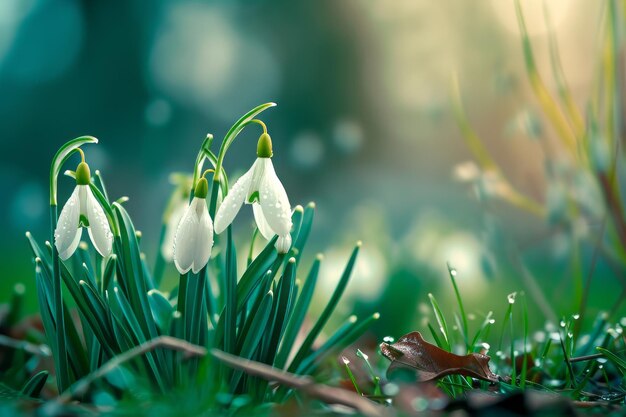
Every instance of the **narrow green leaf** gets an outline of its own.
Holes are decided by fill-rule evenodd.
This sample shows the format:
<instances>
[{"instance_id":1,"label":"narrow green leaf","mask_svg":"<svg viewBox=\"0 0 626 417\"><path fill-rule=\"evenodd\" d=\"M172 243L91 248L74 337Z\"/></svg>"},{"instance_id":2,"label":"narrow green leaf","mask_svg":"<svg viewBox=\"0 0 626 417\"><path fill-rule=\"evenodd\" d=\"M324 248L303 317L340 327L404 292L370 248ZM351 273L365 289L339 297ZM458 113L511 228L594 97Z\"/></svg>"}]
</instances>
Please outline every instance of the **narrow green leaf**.
<instances>
[{"instance_id":1,"label":"narrow green leaf","mask_svg":"<svg viewBox=\"0 0 626 417\"><path fill-rule=\"evenodd\" d=\"M112 332L108 325L107 311L107 307L95 289L87 282L82 280L79 282L81 293L87 303L86 303L91 310L91 314L83 314L90 325L90 329L98 339L103 348L104 348L110 356L114 355L119 349L115 342Z\"/></svg>"},{"instance_id":2,"label":"narrow green leaf","mask_svg":"<svg viewBox=\"0 0 626 417\"><path fill-rule=\"evenodd\" d=\"M225 294L225 333L224 348L227 353L233 353L236 345L237 307L237 270L235 246L232 237L232 228L229 226L227 229L226 258L225 263L225 280L224 284Z\"/></svg>"},{"instance_id":3,"label":"narrow green leaf","mask_svg":"<svg viewBox=\"0 0 626 417\"><path fill-rule=\"evenodd\" d=\"M302 216L302 220L296 234L293 235L294 242L292 250L295 254L296 259L298 262L301 257L309 235L311 230L315 211L315 203L310 202L306 207Z\"/></svg>"},{"instance_id":4,"label":"narrow green leaf","mask_svg":"<svg viewBox=\"0 0 626 417\"><path fill-rule=\"evenodd\" d=\"M170 327L170 320L174 311L174 309L165 295L156 289L153 289L148 292L148 298L153 316L154 319L160 329L162 334L167 334Z\"/></svg>"},{"instance_id":5,"label":"narrow green leaf","mask_svg":"<svg viewBox=\"0 0 626 417\"><path fill-rule=\"evenodd\" d=\"M268 271L258 289L260 295L252 297L252 306L250 309L245 321L238 334L236 352L239 356L244 342L251 330L254 317L258 314L261 304L265 299L268 292L271 292L272 283L271 271Z\"/></svg>"},{"instance_id":6,"label":"narrow green leaf","mask_svg":"<svg viewBox=\"0 0 626 417\"><path fill-rule=\"evenodd\" d=\"M361 244L361 242L358 242L354 249L339 281L329 301L298 351L294 359L289 367L289 371L292 372L299 367L300 363L306 356L311 347L330 317L339 301L347 285L354 267Z\"/></svg>"},{"instance_id":7,"label":"narrow green leaf","mask_svg":"<svg viewBox=\"0 0 626 417\"><path fill-rule=\"evenodd\" d=\"M322 255L318 255L312 265L306 280L298 297L292 312L289 316L289 320L281 343L279 352L274 362L274 366L280 369L284 368L294 343L302 325L312 299L320 268L320 264L322 260Z\"/></svg>"},{"instance_id":8,"label":"narrow green leaf","mask_svg":"<svg viewBox=\"0 0 626 417\"><path fill-rule=\"evenodd\" d=\"M290 316L281 346L277 357L274 364L277 368L282 369L285 365L294 343L299 332L309 307L315 288L322 258L322 256L318 254L310 270L301 292L295 304L295 308Z\"/></svg>"},{"instance_id":9,"label":"narrow green leaf","mask_svg":"<svg viewBox=\"0 0 626 417\"><path fill-rule=\"evenodd\" d=\"M277 255L274 245L277 239L276 235L265 247L262 251L253 261L248 267L237 284L237 296L237 311L241 311L245 304L248 300L252 293L259 283L259 279L264 275L276 259Z\"/></svg>"},{"instance_id":10,"label":"narrow green leaf","mask_svg":"<svg viewBox=\"0 0 626 417\"><path fill-rule=\"evenodd\" d=\"M309 374L326 358L330 355L336 354L359 338L372 324L372 323L380 318L379 313L375 313L363 320L358 320L354 315L318 349L305 358L295 374Z\"/></svg>"},{"instance_id":11,"label":"narrow green leaf","mask_svg":"<svg viewBox=\"0 0 626 417\"><path fill-rule=\"evenodd\" d=\"M444 337L444 341L445 343L443 347L446 350L450 351L451 347L451 341L447 323L443 314L434 296L430 293L428 294L435 316L437 321L439 325L439 329Z\"/></svg>"},{"instance_id":12,"label":"narrow green leaf","mask_svg":"<svg viewBox=\"0 0 626 417\"><path fill-rule=\"evenodd\" d=\"M120 327L126 327L133 340L135 346L143 344L147 341L140 324L132 309L129 302L118 287L114 287L113 292L113 296L108 299L114 302L111 305L111 310ZM165 359L162 350L146 353L145 358L148 363L153 378L159 388L165 391L167 386L161 374L161 368L156 364L164 363ZM157 355L160 351L161 355ZM167 367L162 370L165 371Z\"/></svg>"},{"instance_id":13,"label":"narrow green leaf","mask_svg":"<svg viewBox=\"0 0 626 417\"><path fill-rule=\"evenodd\" d=\"M596 347L597 351L602 354L616 366L622 376L626 376L626 359L625 359L606 349L601 347Z\"/></svg>"},{"instance_id":14,"label":"narrow green leaf","mask_svg":"<svg viewBox=\"0 0 626 417\"><path fill-rule=\"evenodd\" d=\"M102 286L101 291L103 292L108 289L115 275L117 259L117 255L111 254L108 258L103 275L102 282Z\"/></svg>"},{"instance_id":15,"label":"narrow green leaf","mask_svg":"<svg viewBox=\"0 0 626 417\"><path fill-rule=\"evenodd\" d=\"M120 240L116 239L118 251L118 257L121 256L121 263L124 267L125 274L117 279L123 278L126 282L130 305L137 317L140 318L139 323L146 337L151 338L158 336L156 325L151 312L147 295L147 286L143 271L142 263L135 230L131 220L125 209L119 203L113 203L113 207L116 212L120 228ZM161 350L156 350L158 356Z\"/></svg>"},{"instance_id":16,"label":"narrow green leaf","mask_svg":"<svg viewBox=\"0 0 626 417\"><path fill-rule=\"evenodd\" d=\"M29 397L38 398L41 392L44 387L48 377L49 373L45 370L39 372L29 379L22 389L21 394Z\"/></svg>"},{"instance_id":17,"label":"narrow green leaf","mask_svg":"<svg viewBox=\"0 0 626 417\"><path fill-rule=\"evenodd\" d=\"M199 273L198 275L194 277L196 284L193 295L190 301L191 310L190 314L191 318L190 336L190 343L198 345L204 345L205 343L200 338L202 333L201 330L203 319L206 320L207 314L207 310L205 300L205 296L206 292L205 287L208 283L207 269L206 265Z\"/></svg>"},{"instance_id":18,"label":"narrow green leaf","mask_svg":"<svg viewBox=\"0 0 626 417\"><path fill-rule=\"evenodd\" d=\"M274 246L277 236L275 236L266 246L263 250L248 267L237 284L237 312L240 312L246 306L248 301L258 286L270 269L274 263L282 259L285 255L277 256ZM215 333L216 346L223 346L223 340L225 332L225 324L226 316L224 307L220 315L217 325Z\"/></svg>"},{"instance_id":19,"label":"narrow green leaf","mask_svg":"<svg viewBox=\"0 0 626 417\"><path fill-rule=\"evenodd\" d=\"M273 299L273 295L270 290L263 298L258 310L252 319L250 330L245 336L239 356L246 359L251 359L253 354L259 347L259 343L266 330L266 328L272 307ZM232 373L231 384L231 388L234 390L237 386L243 374L243 371L236 371Z\"/></svg>"},{"instance_id":20,"label":"narrow green leaf","mask_svg":"<svg viewBox=\"0 0 626 417\"><path fill-rule=\"evenodd\" d=\"M464 307L462 299L456 280L457 271L448 264L447 265L449 276L453 286L460 312L462 324L458 329L462 329L462 333L468 354L471 350L469 343L469 328L467 316Z\"/></svg>"},{"instance_id":21,"label":"narrow green leaf","mask_svg":"<svg viewBox=\"0 0 626 417\"><path fill-rule=\"evenodd\" d=\"M262 362L269 364L273 364L281 340L286 326L287 313L293 301L292 297L293 293L293 289L295 282L296 261L293 257L288 260L284 273L278 284L278 292L272 309L271 320L266 339L268 344L264 360Z\"/></svg>"}]
</instances>

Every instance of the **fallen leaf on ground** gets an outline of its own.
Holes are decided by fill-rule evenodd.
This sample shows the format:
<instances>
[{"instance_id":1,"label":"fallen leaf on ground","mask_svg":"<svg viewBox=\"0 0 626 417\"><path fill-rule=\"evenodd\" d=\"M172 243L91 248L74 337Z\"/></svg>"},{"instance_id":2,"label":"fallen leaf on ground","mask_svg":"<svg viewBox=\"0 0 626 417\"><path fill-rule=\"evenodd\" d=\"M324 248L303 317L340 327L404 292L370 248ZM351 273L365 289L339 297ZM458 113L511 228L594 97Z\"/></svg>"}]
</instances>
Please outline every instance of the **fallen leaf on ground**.
<instances>
[{"instance_id":1,"label":"fallen leaf on ground","mask_svg":"<svg viewBox=\"0 0 626 417\"><path fill-rule=\"evenodd\" d=\"M498 382L498 376L492 373L488 365L490 357L482 354L474 353L463 356L453 354L425 341L419 332L412 332L403 336L396 342L392 344L384 343L380 345L383 355L392 361L388 372L398 367L408 367L416 370L419 382L431 381L452 374L458 374L492 382Z\"/></svg>"}]
</instances>

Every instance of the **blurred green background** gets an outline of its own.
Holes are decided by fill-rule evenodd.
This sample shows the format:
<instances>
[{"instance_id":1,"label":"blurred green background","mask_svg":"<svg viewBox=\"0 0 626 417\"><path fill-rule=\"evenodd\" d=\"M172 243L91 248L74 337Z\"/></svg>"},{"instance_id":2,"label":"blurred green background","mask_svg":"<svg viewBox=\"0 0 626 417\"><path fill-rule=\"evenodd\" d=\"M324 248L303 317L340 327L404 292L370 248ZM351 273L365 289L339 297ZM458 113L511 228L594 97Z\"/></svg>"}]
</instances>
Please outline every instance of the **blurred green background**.
<instances>
[{"instance_id":1,"label":"blurred green background","mask_svg":"<svg viewBox=\"0 0 626 417\"><path fill-rule=\"evenodd\" d=\"M468 312L503 311L508 293L528 290L527 274L531 274L559 316L576 313L573 254L578 247L585 277L591 265L593 244L576 245L575 233L558 223L537 217L488 196L455 178L455 167L472 159L454 119L449 90L456 73L469 119L512 182L521 191L543 204L550 184L545 168L562 157L552 129L542 118L525 73L519 32L513 1L323 0L313 2L271 1L152 1L4 0L0 2L0 177L1 271L0 290L7 296L16 281L33 288L34 273L24 232L29 229L40 241L48 238L48 175L51 156L64 141L87 134L100 138L100 145L85 147L89 165L102 171L112 198L129 195L127 207L140 231L148 258L154 259L163 209L172 188L167 179L171 171L191 171L199 145L208 131L219 139L239 116L257 104L274 100L279 106L262 114L274 141L274 163L294 205L315 201L318 209L312 237L315 248L326 255L320 295L337 280L354 240L364 240L363 255L348 290L350 302L363 311L379 310L382 315L377 334L395 334L421 327L428 292L435 293L448 312L454 307L446 261L456 269ZM585 107L597 69L604 2L546 1L571 90L581 108ZM622 291L617 276L625 271L598 259L593 278L590 313L609 308ZM542 1L522 1L540 72L550 73L548 37ZM233 179L253 162L257 132L252 128L242 135L227 156L226 165ZM532 298L528 301L533 323L542 324L545 316ZM68 178L60 178L60 201L65 201L73 184ZM247 239L251 222L239 221L239 240ZM592 236L599 222L587 222L582 233ZM30 291L30 311L37 309L34 291ZM549 88L555 87L552 77L545 77ZM351 303L344 303L344 312L352 311Z\"/></svg>"}]
</instances>

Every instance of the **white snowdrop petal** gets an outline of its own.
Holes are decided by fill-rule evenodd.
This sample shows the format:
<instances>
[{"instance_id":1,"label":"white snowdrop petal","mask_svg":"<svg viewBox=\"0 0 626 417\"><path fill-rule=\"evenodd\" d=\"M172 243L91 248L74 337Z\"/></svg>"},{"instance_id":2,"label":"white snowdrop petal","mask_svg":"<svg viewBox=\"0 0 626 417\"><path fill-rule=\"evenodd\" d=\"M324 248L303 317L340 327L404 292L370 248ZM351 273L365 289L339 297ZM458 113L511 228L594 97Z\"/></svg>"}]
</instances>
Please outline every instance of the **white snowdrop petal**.
<instances>
[{"instance_id":1,"label":"white snowdrop petal","mask_svg":"<svg viewBox=\"0 0 626 417\"><path fill-rule=\"evenodd\" d=\"M249 189L252 178L253 169L252 168L241 177L240 177L230 190L219 207L215 217L215 233L219 234L223 232L231 223L243 204Z\"/></svg>"},{"instance_id":2,"label":"white snowdrop petal","mask_svg":"<svg viewBox=\"0 0 626 417\"><path fill-rule=\"evenodd\" d=\"M197 230L197 238L192 269L193 273L198 273L207 263L210 257L211 251L213 244L213 225L208 212L208 208L205 199L198 199L196 210L196 214L199 210L203 210L202 214L199 217L199 224Z\"/></svg>"},{"instance_id":3,"label":"white snowdrop petal","mask_svg":"<svg viewBox=\"0 0 626 417\"><path fill-rule=\"evenodd\" d=\"M79 246L81 240L82 232L82 228L78 226L75 230L74 235L70 244L67 248L63 250L59 250L59 256L61 260L65 260L69 259Z\"/></svg>"},{"instance_id":4,"label":"white snowdrop petal","mask_svg":"<svg viewBox=\"0 0 626 417\"><path fill-rule=\"evenodd\" d=\"M275 244L275 249L276 247L277 252L283 254L289 252L290 249L292 244L292 238L290 234L286 234L285 236L280 236L277 240Z\"/></svg>"},{"instance_id":5,"label":"white snowdrop petal","mask_svg":"<svg viewBox=\"0 0 626 417\"><path fill-rule=\"evenodd\" d=\"M265 163L264 175L261 181L259 190L260 202L264 216L273 231L282 236L288 234L292 228L291 213L291 207L285 189L275 173L271 159L267 158L263 158Z\"/></svg>"},{"instance_id":6,"label":"white snowdrop petal","mask_svg":"<svg viewBox=\"0 0 626 417\"><path fill-rule=\"evenodd\" d=\"M191 268L193 264L196 243L197 239L198 221L193 205L190 205L186 210L182 217L178 226L174 240L174 262L176 267L181 274L188 272Z\"/></svg>"},{"instance_id":7,"label":"white snowdrop petal","mask_svg":"<svg viewBox=\"0 0 626 417\"><path fill-rule=\"evenodd\" d=\"M249 171L252 172L252 177L250 185L247 192L245 202L249 202L251 198L254 193L258 193L260 189L260 185L264 175L266 163L265 161L269 158L257 158L253 164Z\"/></svg>"},{"instance_id":8,"label":"white snowdrop petal","mask_svg":"<svg viewBox=\"0 0 626 417\"><path fill-rule=\"evenodd\" d=\"M80 206L79 197L79 188L77 186L68 200L63 207L57 223L57 226L54 233L55 245L61 259L66 260L72 255L78 246L82 230L79 227Z\"/></svg>"},{"instance_id":9,"label":"white snowdrop petal","mask_svg":"<svg viewBox=\"0 0 626 417\"><path fill-rule=\"evenodd\" d=\"M85 215L89 222L88 233L93 244L97 251L104 257L108 256L111 253L113 237L108 220L103 209L88 185L78 187L84 187L85 198L84 196L85 207L80 207L85 211Z\"/></svg>"},{"instance_id":10,"label":"white snowdrop petal","mask_svg":"<svg viewBox=\"0 0 626 417\"><path fill-rule=\"evenodd\" d=\"M261 235L267 240L271 240L275 234L266 220L261 207L260 204L256 202L252 204L255 221Z\"/></svg>"}]
</instances>

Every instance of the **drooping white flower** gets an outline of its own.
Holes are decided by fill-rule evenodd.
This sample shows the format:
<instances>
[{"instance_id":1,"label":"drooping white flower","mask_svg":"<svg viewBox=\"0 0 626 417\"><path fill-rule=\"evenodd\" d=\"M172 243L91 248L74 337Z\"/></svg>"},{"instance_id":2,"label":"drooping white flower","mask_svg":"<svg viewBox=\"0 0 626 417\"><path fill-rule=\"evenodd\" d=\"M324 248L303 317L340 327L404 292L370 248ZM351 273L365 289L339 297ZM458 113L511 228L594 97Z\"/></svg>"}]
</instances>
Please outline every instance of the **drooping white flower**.
<instances>
[{"instance_id":1,"label":"drooping white flower","mask_svg":"<svg viewBox=\"0 0 626 417\"><path fill-rule=\"evenodd\" d=\"M185 211L179 223L174 240L174 262L176 267L181 274L186 274L190 269L194 274L199 272L207 263L210 257L213 244L213 224L208 209L206 198L208 191L208 184L205 178L201 178L196 186L193 199Z\"/></svg>"},{"instance_id":2,"label":"drooping white flower","mask_svg":"<svg viewBox=\"0 0 626 417\"><path fill-rule=\"evenodd\" d=\"M55 243L60 259L67 260L76 250L80 242L83 227L87 228L89 236L96 250L104 257L108 256L111 252L113 237L109 224L103 209L91 190L89 185L90 179L89 167L85 162L81 162L76 171L76 180L77 184L72 194L61 211L54 234Z\"/></svg>"},{"instance_id":3,"label":"drooping white flower","mask_svg":"<svg viewBox=\"0 0 626 417\"><path fill-rule=\"evenodd\" d=\"M291 213L291 207L285 189L276 174L271 159L271 138L265 133L260 137L257 149L257 158L252 166L232 187L217 211L215 223L215 232L219 234L229 226L239 211L243 203L252 204L255 221L259 230L263 237L269 240L275 235L279 236L275 246L279 253L287 253L291 246L291 240L290 231L292 226Z\"/></svg>"}]
</instances>

